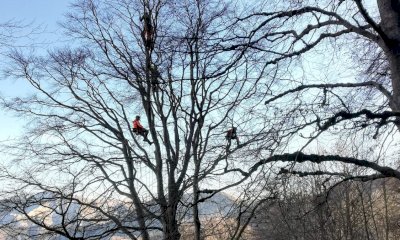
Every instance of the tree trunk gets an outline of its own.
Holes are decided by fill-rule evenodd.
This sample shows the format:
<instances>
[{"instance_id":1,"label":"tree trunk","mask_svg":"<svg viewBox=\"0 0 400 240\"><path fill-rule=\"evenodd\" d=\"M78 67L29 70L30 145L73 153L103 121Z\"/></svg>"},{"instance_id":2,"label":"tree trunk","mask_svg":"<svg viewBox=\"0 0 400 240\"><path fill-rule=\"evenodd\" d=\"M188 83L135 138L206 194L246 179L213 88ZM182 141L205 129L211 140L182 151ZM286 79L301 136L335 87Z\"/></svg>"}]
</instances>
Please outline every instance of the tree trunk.
<instances>
[{"instance_id":1,"label":"tree trunk","mask_svg":"<svg viewBox=\"0 0 400 240\"><path fill-rule=\"evenodd\" d=\"M198 176L199 168L197 163L196 165L193 187L193 210L194 230L194 234L193 239L196 240L201 240L201 223L199 217L199 210L198 206L199 202L199 197Z\"/></svg>"},{"instance_id":2,"label":"tree trunk","mask_svg":"<svg viewBox=\"0 0 400 240\"><path fill-rule=\"evenodd\" d=\"M362 186L357 186L358 192L359 190L359 195L361 203L361 211L362 211L365 234L367 240L372 239L370 238L369 223L368 219L369 217L367 215L368 213L365 207L365 203L364 198Z\"/></svg>"},{"instance_id":3,"label":"tree trunk","mask_svg":"<svg viewBox=\"0 0 400 240\"><path fill-rule=\"evenodd\" d=\"M388 204L388 198L386 185L386 181L384 181L383 184L383 195L384 199L385 213L385 240L389 240L389 233L390 229L389 224Z\"/></svg>"},{"instance_id":4,"label":"tree trunk","mask_svg":"<svg viewBox=\"0 0 400 240\"><path fill-rule=\"evenodd\" d=\"M381 18L381 22L379 27L383 30L385 36L381 36L383 40L383 48L386 54L389 64L393 90L393 96L391 100L390 106L393 111L400 111L400 25L400 2L397 0L378 0L377 2ZM399 122L397 125L399 126Z\"/></svg>"},{"instance_id":5,"label":"tree trunk","mask_svg":"<svg viewBox=\"0 0 400 240\"><path fill-rule=\"evenodd\" d=\"M168 197L167 204L162 207L163 224L163 228L164 240L179 240L181 236L179 229L177 218L178 209L178 205L180 197L179 195L179 191L174 178L174 174L170 172L168 178L169 176L168 185L169 185L168 190Z\"/></svg>"},{"instance_id":6,"label":"tree trunk","mask_svg":"<svg viewBox=\"0 0 400 240\"><path fill-rule=\"evenodd\" d=\"M346 213L345 214L346 218L345 233L345 239L353 239L353 230L352 217L351 204L350 193L348 189L345 189L345 209Z\"/></svg>"},{"instance_id":7,"label":"tree trunk","mask_svg":"<svg viewBox=\"0 0 400 240\"><path fill-rule=\"evenodd\" d=\"M176 206L167 206L164 210L163 218L164 220L163 233L164 231L164 240L179 240L181 236L180 232L179 231L177 222L176 217L177 207L175 203L174 205Z\"/></svg>"}]
</instances>

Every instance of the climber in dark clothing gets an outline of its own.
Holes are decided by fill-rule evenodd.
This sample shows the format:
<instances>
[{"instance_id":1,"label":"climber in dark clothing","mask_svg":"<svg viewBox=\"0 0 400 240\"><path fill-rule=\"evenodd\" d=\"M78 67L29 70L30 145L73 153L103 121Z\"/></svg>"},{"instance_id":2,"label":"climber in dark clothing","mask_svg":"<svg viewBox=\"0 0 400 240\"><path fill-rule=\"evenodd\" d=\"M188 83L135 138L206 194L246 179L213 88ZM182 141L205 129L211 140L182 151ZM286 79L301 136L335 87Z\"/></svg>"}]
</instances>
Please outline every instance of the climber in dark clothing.
<instances>
[{"instance_id":1,"label":"climber in dark clothing","mask_svg":"<svg viewBox=\"0 0 400 240\"><path fill-rule=\"evenodd\" d=\"M140 19L140 21L143 21L143 26L142 37L144 41L146 47L150 52L153 51L154 47L154 30L153 26L151 22L151 16L149 13L145 12L143 16Z\"/></svg>"},{"instance_id":2,"label":"climber in dark clothing","mask_svg":"<svg viewBox=\"0 0 400 240\"><path fill-rule=\"evenodd\" d=\"M225 138L229 141L228 142L227 148L229 149L230 145L231 145L231 141L232 139L236 139L237 146L238 145L240 144L239 139L237 135L237 128L235 127L233 127L227 131L226 134Z\"/></svg>"}]
</instances>

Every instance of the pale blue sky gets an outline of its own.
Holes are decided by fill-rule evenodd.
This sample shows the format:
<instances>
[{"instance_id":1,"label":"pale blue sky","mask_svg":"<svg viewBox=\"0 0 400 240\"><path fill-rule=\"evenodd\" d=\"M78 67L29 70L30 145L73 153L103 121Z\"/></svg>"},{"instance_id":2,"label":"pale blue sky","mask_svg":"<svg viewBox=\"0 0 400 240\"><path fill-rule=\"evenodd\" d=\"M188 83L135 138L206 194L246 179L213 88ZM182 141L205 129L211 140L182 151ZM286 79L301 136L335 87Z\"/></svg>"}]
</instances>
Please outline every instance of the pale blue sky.
<instances>
[{"instance_id":1,"label":"pale blue sky","mask_svg":"<svg viewBox=\"0 0 400 240\"><path fill-rule=\"evenodd\" d=\"M34 21L38 24L46 24L49 28L54 29L57 22L62 20L64 14L67 10L70 3L74 1L71 0L0 0L0 22L2 22L13 19L16 20L21 20L25 22L29 22Z\"/></svg>"},{"instance_id":2,"label":"pale blue sky","mask_svg":"<svg viewBox=\"0 0 400 240\"><path fill-rule=\"evenodd\" d=\"M17 41L12 43L20 46L28 46L34 43L36 44L46 42L46 48L50 44L59 42L61 36L61 32L57 23L63 20L63 16L68 11L68 7L74 0L0 0L0 24L11 20L16 22L20 22L24 24L31 24L29 28L36 26L42 26L42 31L38 34L34 34L29 37L31 38L21 38ZM6 139L14 137L19 133L23 123L24 122L11 117L11 114L7 114L2 110L0 108L0 141ZM0 94L4 96L20 95L27 92L26 86L20 81L5 79L3 75L0 75ZM4 68L4 58L0 57L0 68ZM0 49L3 54L5 49Z\"/></svg>"}]
</instances>

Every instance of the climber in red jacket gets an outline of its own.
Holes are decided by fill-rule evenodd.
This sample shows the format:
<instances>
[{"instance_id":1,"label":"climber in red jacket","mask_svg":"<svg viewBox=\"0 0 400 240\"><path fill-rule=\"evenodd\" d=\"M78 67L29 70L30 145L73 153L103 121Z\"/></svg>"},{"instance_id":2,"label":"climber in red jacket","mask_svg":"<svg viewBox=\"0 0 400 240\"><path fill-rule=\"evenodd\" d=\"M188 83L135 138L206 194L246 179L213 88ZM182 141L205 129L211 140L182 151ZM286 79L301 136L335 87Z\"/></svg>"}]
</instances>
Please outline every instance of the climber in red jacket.
<instances>
[{"instance_id":1,"label":"climber in red jacket","mask_svg":"<svg viewBox=\"0 0 400 240\"><path fill-rule=\"evenodd\" d=\"M146 141L150 144L152 144L153 143L149 141L147 137L149 132L149 131L142 126L140 122L140 116L136 116L135 120L133 122L133 132L144 137L144 141Z\"/></svg>"}]
</instances>

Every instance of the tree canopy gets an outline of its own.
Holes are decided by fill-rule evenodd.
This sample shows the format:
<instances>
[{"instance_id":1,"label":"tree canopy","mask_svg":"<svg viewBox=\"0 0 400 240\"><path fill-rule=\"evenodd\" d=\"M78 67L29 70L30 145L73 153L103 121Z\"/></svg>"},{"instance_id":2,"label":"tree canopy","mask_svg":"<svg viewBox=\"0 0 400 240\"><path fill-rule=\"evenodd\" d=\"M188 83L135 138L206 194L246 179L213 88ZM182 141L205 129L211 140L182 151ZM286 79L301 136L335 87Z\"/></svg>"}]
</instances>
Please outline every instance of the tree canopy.
<instances>
[{"instance_id":1,"label":"tree canopy","mask_svg":"<svg viewBox=\"0 0 400 240\"><path fill-rule=\"evenodd\" d=\"M2 164L0 177L11 184L2 190L5 198L1 205L5 213L18 213L19 219L4 220L1 227L9 234L27 234L21 219L41 227L34 234L42 236L61 236L71 239L95 239L121 236L132 239L152 239L159 235L164 239L181 239L190 231L194 239L205 239L211 222L204 219L202 205L229 192L233 203L229 211L208 213L209 217L223 219L227 225L234 220L233 227L218 238L239 239L247 233L259 207L282 197L289 177L325 177L332 188L342 181L364 181L393 177L399 179L396 142L399 127L400 89L400 28L398 24L400 9L398 1L377 0L375 4L359 0L327 1L265 1L249 4L244 1L200 0L195 1L131 0L79 0L72 5L62 25L70 44L41 54L29 54L15 48L9 52L10 65L5 71L8 76L27 81L35 90L33 95L1 100L2 106L30 120L25 134L17 141L3 144L2 150L11 160ZM132 122L137 114L148 133L147 142L133 128ZM231 138L227 131L236 127L237 138ZM43 208L34 215L28 210L38 206ZM357 167L355 172L343 171L350 167ZM56 215L60 220L49 220Z\"/></svg>"}]
</instances>

